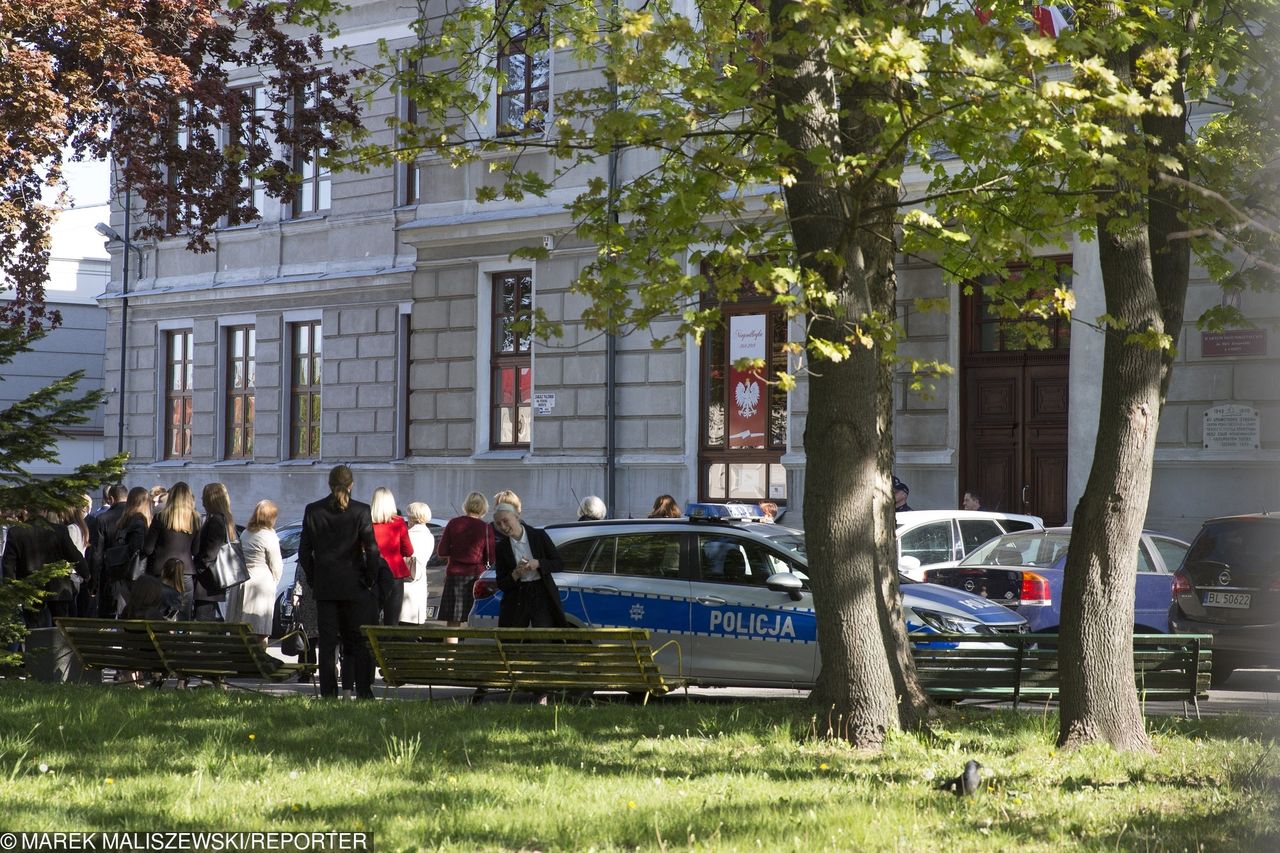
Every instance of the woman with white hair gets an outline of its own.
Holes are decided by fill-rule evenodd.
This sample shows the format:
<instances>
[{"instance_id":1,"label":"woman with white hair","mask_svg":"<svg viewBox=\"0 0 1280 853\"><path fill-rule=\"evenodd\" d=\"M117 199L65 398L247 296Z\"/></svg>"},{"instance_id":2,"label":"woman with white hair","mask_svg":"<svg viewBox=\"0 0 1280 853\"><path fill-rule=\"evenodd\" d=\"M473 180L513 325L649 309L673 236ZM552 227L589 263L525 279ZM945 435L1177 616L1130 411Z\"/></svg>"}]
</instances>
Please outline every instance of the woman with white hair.
<instances>
[{"instance_id":1,"label":"woman with white hair","mask_svg":"<svg viewBox=\"0 0 1280 853\"><path fill-rule=\"evenodd\" d=\"M521 522L519 498L510 492L501 492L495 498L493 525L498 534L495 552L496 583L503 595L499 611L499 627L533 627L537 628L568 627L553 574L562 568L562 560L549 536L542 530Z\"/></svg>"},{"instance_id":2,"label":"woman with white hair","mask_svg":"<svg viewBox=\"0 0 1280 853\"><path fill-rule=\"evenodd\" d=\"M431 517L430 507L424 502L412 502L407 507L409 539L412 545L413 555L409 560L411 575L404 583L404 594L400 617L400 624L422 625L427 618L428 587L426 569L430 555L434 553L434 537L427 523Z\"/></svg>"},{"instance_id":3,"label":"woman with white hair","mask_svg":"<svg viewBox=\"0 0 1280 853\"><path fill-rule=\"evenodd\" d=\"M606 506L602 499L594 495L591 495L582 500L579 510L579 516L578 521L587 521L602 520L605 518L607 510Z\"/></svg>"}]
</instances>

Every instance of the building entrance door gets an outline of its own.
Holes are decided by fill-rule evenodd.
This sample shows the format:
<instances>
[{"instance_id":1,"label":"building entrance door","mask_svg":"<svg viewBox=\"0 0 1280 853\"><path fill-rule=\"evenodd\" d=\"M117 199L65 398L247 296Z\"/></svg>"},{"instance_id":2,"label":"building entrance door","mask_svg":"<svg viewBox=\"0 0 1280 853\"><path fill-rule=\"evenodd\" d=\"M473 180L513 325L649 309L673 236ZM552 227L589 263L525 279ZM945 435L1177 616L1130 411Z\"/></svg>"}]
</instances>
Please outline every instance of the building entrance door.
<instances>
[{"instance_id":1,"label":"building entrance door","mask_svg":"<svg viewBox=\"0 0 1280 853\"><path fill-rule=\"evenodd\" d=\"M995 317L988 298L979 293L964 297L961 384L962 416L961 449L961 490L978 490L984 509L1038 515L1049 525L1065 524L1067 517L1067 462L1069 323L1065 320L1045 321L1051 345L1048 349L1026 348L1025 335L1019 334L1013 324Z\"/></svg>"}]
</instances>

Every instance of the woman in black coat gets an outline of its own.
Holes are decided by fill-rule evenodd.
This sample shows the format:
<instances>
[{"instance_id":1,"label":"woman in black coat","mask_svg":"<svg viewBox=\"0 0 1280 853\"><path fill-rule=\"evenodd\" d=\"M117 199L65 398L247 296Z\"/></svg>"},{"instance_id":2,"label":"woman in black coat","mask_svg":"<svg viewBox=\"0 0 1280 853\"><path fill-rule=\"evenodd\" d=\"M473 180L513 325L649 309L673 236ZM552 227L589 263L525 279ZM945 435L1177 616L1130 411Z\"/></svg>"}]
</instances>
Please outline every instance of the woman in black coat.
<instances>
[{"instance_id":1,"label":"woman in black coat","mask_svg":"<svg viewBox=\"0 0 1280 853\"><path fill-rule=\"evenodd\" d=\"M568 627L553 573L562 569L562 560L550 538L543 530L524 524L520 518L519 498L512 491L495 495L494 526L498 534L495 555L496 582L503 595L499 612L499 626L545 628Z\"/></svg>"},{"instance_id":2,"label":"woman in black coat","mask_svg":"<svg viewBox=\"0 0 1280 853\"><path fill-rule=\"evenodd\" d=\"M153 517L146 536L144 552L148 557L147 574L161 578L163 566L173 557L181 560L184 567L184 595L183 618L190 618L192 611L195 566L192 557L194 542L201 528L200 519L195 507L194 497L186 482L176 482L170 491L168 499L164 505Z\"/></svg>"}]
</instances>

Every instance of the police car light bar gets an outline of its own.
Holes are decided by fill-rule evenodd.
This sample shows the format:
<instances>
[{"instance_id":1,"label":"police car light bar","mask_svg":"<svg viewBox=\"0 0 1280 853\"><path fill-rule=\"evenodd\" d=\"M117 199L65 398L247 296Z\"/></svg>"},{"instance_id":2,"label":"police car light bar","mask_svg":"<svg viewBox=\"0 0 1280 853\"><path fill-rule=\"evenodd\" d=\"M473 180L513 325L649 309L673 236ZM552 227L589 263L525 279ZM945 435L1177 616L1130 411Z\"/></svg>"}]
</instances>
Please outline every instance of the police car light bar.
<instances>
[{"instance_id":1,"label":"police car light bar","mask_svg":"<svg viewBox=\"0 0 1280 853\"><path fill-rule=\"evenodd\" d=\"M750 520L758 519L763 517L763 512L756 504L727 504L690 502L686 506L686 516L691 519L714 520L729 520L733 519Z\"/></svg>"}]
</instances>

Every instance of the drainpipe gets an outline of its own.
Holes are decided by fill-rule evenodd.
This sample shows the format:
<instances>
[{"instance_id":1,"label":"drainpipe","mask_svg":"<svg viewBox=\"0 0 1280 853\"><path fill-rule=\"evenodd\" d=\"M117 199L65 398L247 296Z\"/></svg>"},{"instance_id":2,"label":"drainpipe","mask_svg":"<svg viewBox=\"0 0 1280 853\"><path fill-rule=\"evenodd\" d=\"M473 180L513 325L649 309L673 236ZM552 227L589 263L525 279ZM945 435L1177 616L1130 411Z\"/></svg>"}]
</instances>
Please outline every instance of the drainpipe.
<instances>
[{"instance_id":1,"label":"drainpipe","mask_svg":"<svg viewBox=\"0 0 1280 853\"><path fill-rule=\"evenodd\" d=\"M123 243L124 248L122 274L120 329L120 382L118 404L118 421L117 454L124 453L125 406L126 402L125 385L127 374L128 287L129 281L131 242L131 189L126 185L124 206Z\"/></svg>"},{"instance_id":2,"label":"drainpipe","mask_svg":"<svg viewBox=\"0 0 1280 853\"><path fill-rule=\"evenodd\" d=\"M616 440L616 363L617 341L616 336L611 329L606 337L606 435L605 502L609 512L618 517L616 507L617 458ZM620 220L616 200L618 185L619 149L616 140L610 147L608 159L608 217L611 223L616 225ZM619 107L619 94L616 78L611 75L609 83L611 110L616 111ZM618 20L618 0L611 0L611 19L615 24Z\"/></svg>"}]
</instances>

